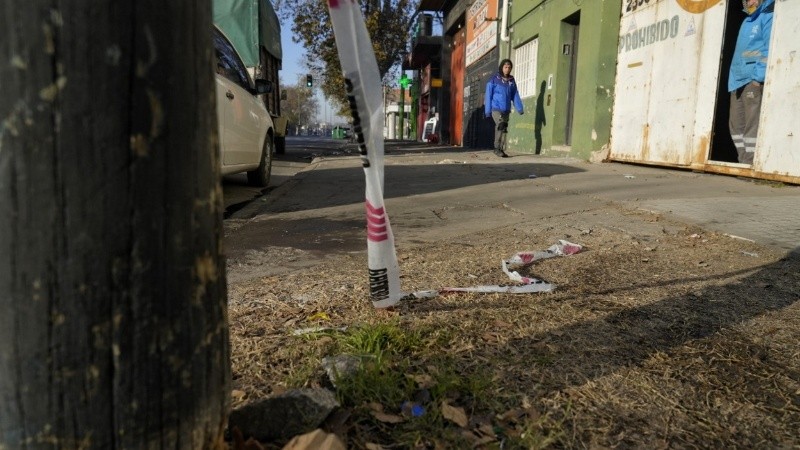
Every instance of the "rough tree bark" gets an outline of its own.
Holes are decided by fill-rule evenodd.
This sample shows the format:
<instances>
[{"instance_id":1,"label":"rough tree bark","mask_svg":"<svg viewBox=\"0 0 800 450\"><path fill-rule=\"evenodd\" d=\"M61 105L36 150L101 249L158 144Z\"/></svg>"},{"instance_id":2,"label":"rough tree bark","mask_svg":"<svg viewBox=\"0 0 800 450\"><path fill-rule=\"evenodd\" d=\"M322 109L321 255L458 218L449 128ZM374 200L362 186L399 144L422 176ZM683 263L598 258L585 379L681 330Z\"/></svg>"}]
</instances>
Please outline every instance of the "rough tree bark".
<instances>
[{"instance_id":1,"label":"rough tree bark","mask_svg":"<svg viewBox=\"0 0 800 450\"><path fill-rule=\"evenodd\" d=\"M230 376L224 264L221 255L221 191L219 185L211 36L210 0L134 0L122 2L43 0L5 0L0 3L0 449L37 448L207 448L220 445L228 405Z\"/></svg>"}]
</instances>

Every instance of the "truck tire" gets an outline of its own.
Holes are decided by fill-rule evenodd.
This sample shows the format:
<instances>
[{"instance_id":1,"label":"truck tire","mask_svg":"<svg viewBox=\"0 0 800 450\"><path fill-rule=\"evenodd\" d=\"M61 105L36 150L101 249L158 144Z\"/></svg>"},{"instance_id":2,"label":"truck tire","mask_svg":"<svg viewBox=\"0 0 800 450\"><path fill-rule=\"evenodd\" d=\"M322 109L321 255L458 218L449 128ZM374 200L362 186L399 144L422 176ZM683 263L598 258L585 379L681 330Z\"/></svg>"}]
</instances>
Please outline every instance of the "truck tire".
<instances>
[{"instance_id":1,"label":"truck tire","mask_svg":"<svg viewBox=\"0 0 800 450\"><path fill-rule=\"evenodd\" d=\"M274 138L275 148L275 153L281 155L285 154L286 148L286 138L282 136L281 136Z\"/></svg>"},{"instance_id":2,"label":"truck tire","mask_svg":"<svg viewBox=\"0 0 800 450\"><path fill-rule=\"evenodd\" d=\"M272 156L274 149L273 139L271 135L267 135L265 139L261 155L260 163L257 169L247 172L248 183L253 186L262 187L267 187L270 179L272 162Z\"/></svg>"}]
</instances>

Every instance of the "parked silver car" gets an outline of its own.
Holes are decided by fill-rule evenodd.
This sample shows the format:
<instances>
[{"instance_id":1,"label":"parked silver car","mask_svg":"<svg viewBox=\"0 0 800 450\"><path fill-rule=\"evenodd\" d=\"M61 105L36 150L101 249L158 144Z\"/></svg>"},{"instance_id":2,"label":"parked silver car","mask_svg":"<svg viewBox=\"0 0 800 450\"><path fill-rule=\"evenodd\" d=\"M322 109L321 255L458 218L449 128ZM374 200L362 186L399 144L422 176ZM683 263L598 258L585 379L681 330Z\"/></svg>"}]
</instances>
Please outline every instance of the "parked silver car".
<instances>
[{"instance_id":1,"label":"parked silver car","mask_svg":"<svg viewBox=\"0 0 800 450\"><path fill-rule=\"evenodd\" d=\"M258 79L252 80L239 55L228 38L215 26L213 39L216 56L216 93L221 159L221 171L223 175L246 172L250 184L263 187L269 184L274 148L274 127L272 119L263 102L257 95L271 92L272 86L270 82Z\"/></svg>"}]
</instances>

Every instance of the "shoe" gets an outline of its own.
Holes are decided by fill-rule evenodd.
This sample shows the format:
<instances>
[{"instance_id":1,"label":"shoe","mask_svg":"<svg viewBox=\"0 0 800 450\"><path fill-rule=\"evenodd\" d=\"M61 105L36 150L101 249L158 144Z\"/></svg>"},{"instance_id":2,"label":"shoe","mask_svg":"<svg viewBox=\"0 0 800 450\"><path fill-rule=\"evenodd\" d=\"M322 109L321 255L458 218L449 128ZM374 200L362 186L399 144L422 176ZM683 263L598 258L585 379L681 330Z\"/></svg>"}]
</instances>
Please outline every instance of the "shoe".
<instances>
[{"instance_id":1,"label":"shoe","mask_svg":"<svg viewBox=\"0 0 800 450\"><path fill-rule=\"evenodd\" d=\"M499 149L495 149L494 152L495 155L499 157L505 158L509 156L504 152L505 151Z\"/></svg>"}]
</instances>

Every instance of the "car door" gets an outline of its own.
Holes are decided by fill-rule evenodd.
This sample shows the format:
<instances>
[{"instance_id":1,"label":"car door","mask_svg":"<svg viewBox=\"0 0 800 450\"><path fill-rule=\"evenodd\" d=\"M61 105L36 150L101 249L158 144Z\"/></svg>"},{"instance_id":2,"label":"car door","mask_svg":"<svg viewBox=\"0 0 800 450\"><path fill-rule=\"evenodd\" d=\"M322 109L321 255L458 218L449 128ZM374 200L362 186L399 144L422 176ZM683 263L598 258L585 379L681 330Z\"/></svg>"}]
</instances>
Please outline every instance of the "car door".
<instances>
[{"instance_id":1,"label":"car door","mask_svg":"<svg viewBox=\"0 0 800 450\"><path fill-rule=\"evenodd\" d=\"M223 166L246 165L259 165L263 144L263 140L266 134L265 123L266 110L261 101L251 93L249 76L244 65L233 47L228 40L219 30L215 29L214 40L217 64L216 87L217 108L222 159Z\"/></svg>"}]
</instances>

